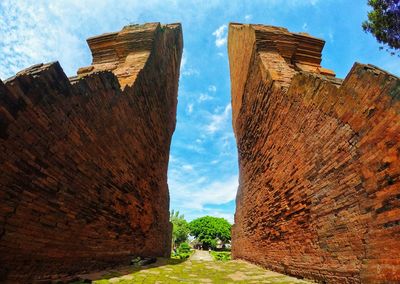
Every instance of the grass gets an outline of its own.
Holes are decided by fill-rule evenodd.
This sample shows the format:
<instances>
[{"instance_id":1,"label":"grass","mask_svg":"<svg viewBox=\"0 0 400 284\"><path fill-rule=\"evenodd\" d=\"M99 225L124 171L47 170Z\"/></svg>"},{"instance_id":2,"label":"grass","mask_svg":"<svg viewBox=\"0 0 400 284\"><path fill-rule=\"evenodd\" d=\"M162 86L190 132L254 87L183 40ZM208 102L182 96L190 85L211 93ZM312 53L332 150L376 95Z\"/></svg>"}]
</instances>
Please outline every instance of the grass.
<instances>
[{"instance_id":1,"label":"grass","mask_svg":"<svg viewBox=\"0 0 400 284\"><path fill-rule=\"evenodd\" d=\"M108 279L109 273L104 275L103 279L96 280L92 283L100 284L117 283L121 284L148 283L231 283L269 283L273 284L278 283L282 284L295 283L311 283L266 270L262 268L243 261L200 261L168 259L162 263L155 264L132 271L122 276L118 276ZM115 273L114 269L111 273Z\"/></svg>"},{"instance_id":2,"label":"grass","mask_svg":"<svg viewBox=\"0 0 400 284\"><path fill-rule=\"evenodd\" d=\"M191 252L182 252L172 253L171 258L174 259L188 259L194 252L194 250L189 251Z\"/></svg>"},{"instance_id":3,"label":"grass","mask_svg":"<svg viewBox=\"0 0 400 284\"><path fill-rule=\"evenodd\" d=\"M194 252L187 243L182 243L176 251L171 254L171 258L174 259L188 259Z\"/></svg>"},{"instance_id":4,"label":"grass","mask_svg":"<svg viewBox=\"0 0 400 284\"><path fill-rule=\"evenodd\" d=\"M225 251L219 252L215 251L211 251L210 253L214 259L214 260L219 261L227 261L231 260L231 252L229 251Z\"/></svg>"}]
</instances>

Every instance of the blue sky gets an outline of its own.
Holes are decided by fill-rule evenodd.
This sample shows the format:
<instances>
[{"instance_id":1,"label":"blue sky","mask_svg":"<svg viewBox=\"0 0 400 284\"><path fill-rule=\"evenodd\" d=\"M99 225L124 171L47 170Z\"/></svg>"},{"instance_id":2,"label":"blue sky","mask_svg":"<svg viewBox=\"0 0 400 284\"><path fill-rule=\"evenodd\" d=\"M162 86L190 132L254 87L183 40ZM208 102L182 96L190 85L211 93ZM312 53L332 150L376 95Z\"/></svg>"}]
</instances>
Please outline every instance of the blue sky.
<instances>
[{"instance_id":1,"label":"blue sky","mask_svg":"<svg viewBox=\"0 0 400 284\"><path fill-rule=\"evenodd\" d=\"M400 59L380 50L375 39L362 31L361 24L367 17L367 0L299 0L229 1L147 0L135 1L131 0L107 1L96 0L46 1L0 0L0 78L4 80L21 69L37 63L59 60L67 75L74 75L78 67L90 65L91 55L85 41L87 37L107 32L120 30L124 25L131 23L158 22L166 23L181 22L183 26L184 46L178 101L177 125L172 144L168 177L171 197L171 209L180 210L189 220L204 215L222 216L233 222L238 172L236 147L231 125L230 84L226 42L228 22L258 23L285 27L294 32L306 32L326 40L326 45L323 54L323 66L335 70L339 77L344 77L355 61L373 64L400 76Z\"/></svg>"}]
</instances>

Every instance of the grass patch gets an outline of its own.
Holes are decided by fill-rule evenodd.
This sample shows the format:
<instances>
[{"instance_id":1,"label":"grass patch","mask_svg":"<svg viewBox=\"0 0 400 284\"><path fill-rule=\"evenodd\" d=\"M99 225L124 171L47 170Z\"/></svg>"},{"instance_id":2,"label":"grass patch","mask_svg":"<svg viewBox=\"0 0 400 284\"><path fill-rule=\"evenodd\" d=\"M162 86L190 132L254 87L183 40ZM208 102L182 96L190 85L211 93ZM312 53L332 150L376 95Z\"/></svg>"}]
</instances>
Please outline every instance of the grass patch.
<instances>
[{"instance_id":1,"label":"grass patch","mask_svg":"<svg viewBox=\"0 0 400 284\"><path fill-rule=\"evenodd\" d=\"M171 258L174 259L186 259L190 257L194 252L187 243L182 243L176 251L171 254Z\"/></svg>"},{"instance_id":2,"label":"grass patch","mask_svg":"<svg viewBox=\"0 0 400 284\"><path fill-rule=\"evenodd\" d=\"M210 253L214 259L214 260L219 261L227 261L231 260L231 252L227 251L221 252L211 251Z\"/></svg>"},{"instance_id":3,"label":"grass patch","mask_svg":"<svg viewBox=\"0 0 400 284\"><path fill-rule=\"evenodd\" d=\"M180 252L172 253L171 258L172 259L179 260L188 259L194 252L194 250L192 250L188 252Z\"/></svg>"}]
</instances>

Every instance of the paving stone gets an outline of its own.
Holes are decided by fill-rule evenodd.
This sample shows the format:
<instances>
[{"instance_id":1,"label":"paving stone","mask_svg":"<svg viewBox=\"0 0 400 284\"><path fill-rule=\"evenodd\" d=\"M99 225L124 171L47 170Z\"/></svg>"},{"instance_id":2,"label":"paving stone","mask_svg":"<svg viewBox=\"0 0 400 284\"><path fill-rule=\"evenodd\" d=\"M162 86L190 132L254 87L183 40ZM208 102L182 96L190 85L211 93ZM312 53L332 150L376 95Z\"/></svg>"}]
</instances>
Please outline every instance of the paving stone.
<instances>
[{"instance_id":1,"label":"paving stone","mask_svg":"<svg viewBox=\"0 0 400 284\"><path fill-rule=\"evenodd\" d=\"M143 283L229 283L295 283L302 284L313 283L298 279L267 270L253 264L243 261L227 261L227 262L208 260L187 260L176 264L172 265L172 273L166 272L165 267L165 263L160 263L160 266L151 268L141 268L131 274L119 277L117 283L131 284L136 282L140 277L144 277ZM115 278L110 279L100 279L94 280L94 284L105 284L115 280ZM134 276L130 280L126 276ZM247 272L241 272L242 269ZM183 271L190 271L189 273ZM148 277L150 273L152 276Z\"/></svg>"}]
</instances>

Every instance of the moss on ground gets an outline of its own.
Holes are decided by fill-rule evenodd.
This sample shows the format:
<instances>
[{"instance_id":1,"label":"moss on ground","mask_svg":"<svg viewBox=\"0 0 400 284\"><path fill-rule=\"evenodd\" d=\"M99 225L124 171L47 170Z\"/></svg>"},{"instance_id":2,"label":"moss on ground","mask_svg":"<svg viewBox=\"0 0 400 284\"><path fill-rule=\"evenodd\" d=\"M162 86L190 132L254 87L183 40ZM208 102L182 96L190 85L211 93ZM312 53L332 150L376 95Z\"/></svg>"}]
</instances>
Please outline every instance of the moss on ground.
<instances>
[{"instance_id":1,"label":"moss on ground","mask_svg":"<svg viewBox=\"0 0 400 284\"><path fill-rule=\"evenodd\" d=\"M193 261L195 260L179 261L171 259L161 263L157 263L148 267L136 270L122 276L114 272L104 275L103 279L94 281L94 283L99 284L117 283L121 284L146 283L221 283L279 283L283 284L294 283L311 283L309 282L266 270L262 268L243 261L228 261L224 262L218 261ZM109 278L113 273L116 277Z\"/></svg>"},{"instance_id":2,"label":"moss on ground","mask_svg":"<svg viewBox=\"0 0 400 284\"><path fill-rule=\"evenodd\" d=\"M215 251L213 251L209 254L211 254L214 260L219 261L227 261L231 260L231 252L229 251L223 251L219 252Z\"/></svg>"}]
</instances>

